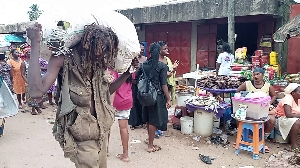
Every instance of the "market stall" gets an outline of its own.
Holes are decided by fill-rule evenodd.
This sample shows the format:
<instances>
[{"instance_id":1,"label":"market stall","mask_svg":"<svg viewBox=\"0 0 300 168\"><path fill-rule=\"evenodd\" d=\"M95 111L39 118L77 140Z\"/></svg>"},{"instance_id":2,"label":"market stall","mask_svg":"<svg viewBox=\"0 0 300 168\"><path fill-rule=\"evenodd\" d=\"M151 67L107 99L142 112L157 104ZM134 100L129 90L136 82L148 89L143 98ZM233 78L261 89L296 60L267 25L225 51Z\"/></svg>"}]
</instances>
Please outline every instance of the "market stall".
<instances>
[{"instance_id":1,"label":"market stall","mask_svg":"<svg viewBox=\"0 0 300 168\"><path fill-rule=\"evenodd\" d=\"M186 106L188 113L193 113L194 119L194 130L193 132L198 135L202 137L207 137L211 135L213 130L214 120L215 118L218 119L224 114L228 105L227 103L220 102L219 100L211 95L208 95L204 96L194 96L187 100L186 102Z\"/></svg>"}]
</instances>

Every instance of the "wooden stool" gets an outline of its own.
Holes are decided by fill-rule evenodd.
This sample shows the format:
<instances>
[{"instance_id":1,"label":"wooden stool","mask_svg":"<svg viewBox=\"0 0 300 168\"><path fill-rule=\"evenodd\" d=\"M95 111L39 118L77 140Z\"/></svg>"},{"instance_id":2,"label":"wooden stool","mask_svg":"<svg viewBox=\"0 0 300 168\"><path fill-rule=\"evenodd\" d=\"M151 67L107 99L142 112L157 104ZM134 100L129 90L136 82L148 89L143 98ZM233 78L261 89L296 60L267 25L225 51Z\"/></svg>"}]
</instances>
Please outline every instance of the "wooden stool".
<instances>
[{"instance_id":1,"label":"wooden stool","mask_svg":"<svg viewBox=\"0 0 300 168\"><path fill-rule=\"evenodd\" d=\"M265 154L265 147L264 149L265 144L264 135L264 122L262 121L239 121L238 126L238 130L236 140L236 144L235 148L236 148L235 154L239 154L240 149L254 153L253 154L253 159L258 160L259 158L259 151L260 151Z\"/></svg>"}]
</instances>

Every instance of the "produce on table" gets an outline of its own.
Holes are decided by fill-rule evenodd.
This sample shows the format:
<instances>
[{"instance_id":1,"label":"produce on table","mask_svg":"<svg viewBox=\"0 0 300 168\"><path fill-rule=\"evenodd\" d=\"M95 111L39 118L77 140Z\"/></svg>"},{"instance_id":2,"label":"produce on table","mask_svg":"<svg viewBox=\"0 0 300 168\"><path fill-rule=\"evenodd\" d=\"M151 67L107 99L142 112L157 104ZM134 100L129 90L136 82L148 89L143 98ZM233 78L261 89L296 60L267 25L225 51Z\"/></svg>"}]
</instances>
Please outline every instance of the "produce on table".
<instances>
[{"instance_id":1,"label":"produce on table","mask_svg":"<svg viewBox=\"0 0 300 168\"><path fill-rule=\"evenodd\" d=\"M219 111L216 109L221 108L223 108L220 105L219 101L214 97L210 96L202 96L198 97L194 96L195 97L192 97L185 102L192 104L196 106L204 106L205 108L205 110L210 110L208 109L212 110L217 113Z\"/></svg>"},{"instance_id":2,"label":"produce on table","mask_svg":"<svg viewBox=\"0 0 300 168\"><path fill-rule=\"evenodd\" d=\"M222 89L234 89L239 87L243 82L242 82L244 78L238 78L237 80L233 78L225 76L207 76L209 77L204 77L197 81L197 85L202 88Z\"/></svg>"},{"instance_id":3,"label":"produce on table","mask_svg":"<svg viewBox=\"0 0 300 168\"><path fill-rule=\"evenodd\" d=\"M290 82L291 83L299 83L300 85L300 74L290 74L286 76L285 79L286 80Z\"/></svg>"},{"instance_id":4,"label":"produce on table","mask_svg":"<svg viewBox=\"0 0 300 168\"><path fill-rule=\"evenodd\" d=\"M188 86L179 84L177 85L176 86L175 91L179 93L187 93L194 92L194 87L192 86Z\"/></svg>"}]
</instances>

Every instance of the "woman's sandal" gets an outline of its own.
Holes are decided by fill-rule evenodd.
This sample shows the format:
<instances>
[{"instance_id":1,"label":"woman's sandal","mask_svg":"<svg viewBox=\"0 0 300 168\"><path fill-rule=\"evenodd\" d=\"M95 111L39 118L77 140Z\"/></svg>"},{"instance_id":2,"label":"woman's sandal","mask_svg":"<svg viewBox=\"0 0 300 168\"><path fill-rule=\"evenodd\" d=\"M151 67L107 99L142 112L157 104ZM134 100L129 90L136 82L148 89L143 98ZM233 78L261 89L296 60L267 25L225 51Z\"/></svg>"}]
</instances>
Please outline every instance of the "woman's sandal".
<instances>
[{"instance_id":1,"label":"woman's sandal","mask_svg":"<svg viewBox=\"0 0 300 168\"><path fill-rule=\"evenodd\" d=\"M264 150L265 148L265 153L269 153L270 151L270 150L267 145L266 147L265 145Z\"/></svg>"},{"instance_id":2,"label":"woman's sandal","mask_svg":"<svg viewBox=\"0 0 300 168\"><path fill-rule=\"evenodd\" d=\"M129 162L129 158L124 158L123 159L122 154L118 154L117 153L116 158L124 162Z\"/></svg>"},{"instance_id":3,"label":"woman's sandal","mask_svg":"<svg viewBox=\"0 0 300 168\"><path fill-rule=\"evenodd\" d=\"M136 128L134 126L130 126L130 129L133 130Z\"/></svg>"},{"instance_id":4,"label":"woman's sandal","mask_svg":"<svg viewBox=\"0 0 300 168\"><path fill-rule=\"evenodd\" d=\"M148 148L147 152L150 153L151 153L159 151L162 149L160 146L156 145L154 145L152 149L149 150Z\"/></svg>"},{"instance_id":5,"label":"woman's sandal","mask_svg":"<svg viewBox=\"0 0 300 168\"><path fill-rule=\"evenodd\" d=\"M39 113L34 110L32 110L31 113L33 115L38 115Z\"/></svg>"},{"instance_id":6,"label":"woman's sandal","mask_svg":"<svg viewBox=\"0 0 300 168\"><path fill-rule=\"evenodd\" d=\"M212 164L212 162L211 161L215 159L212 159L208 156L207 156L200 154L199 155L200 160L207 164Z\"/></svg>"}]
</instances>

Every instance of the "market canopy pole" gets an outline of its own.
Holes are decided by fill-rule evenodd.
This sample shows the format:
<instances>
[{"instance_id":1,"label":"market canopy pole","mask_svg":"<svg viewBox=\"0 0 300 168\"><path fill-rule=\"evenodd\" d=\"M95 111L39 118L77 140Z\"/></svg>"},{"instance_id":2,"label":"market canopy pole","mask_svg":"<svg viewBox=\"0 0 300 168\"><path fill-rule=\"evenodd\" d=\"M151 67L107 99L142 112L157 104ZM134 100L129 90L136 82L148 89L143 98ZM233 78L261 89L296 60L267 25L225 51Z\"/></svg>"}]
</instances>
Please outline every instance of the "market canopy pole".
<instances>
[{"instance_id":1,"label":"market canopy pole","mask_svg":"<svg viewBox=\"0 0 300 168\"><path fill-rule=\"evenodd\" d=\"M235 49L235 20L234 22L235 13L234 0L228 0L228 41L230 48L231 46L232 51L236 50Z\"/></svg>"}]
</instances>

